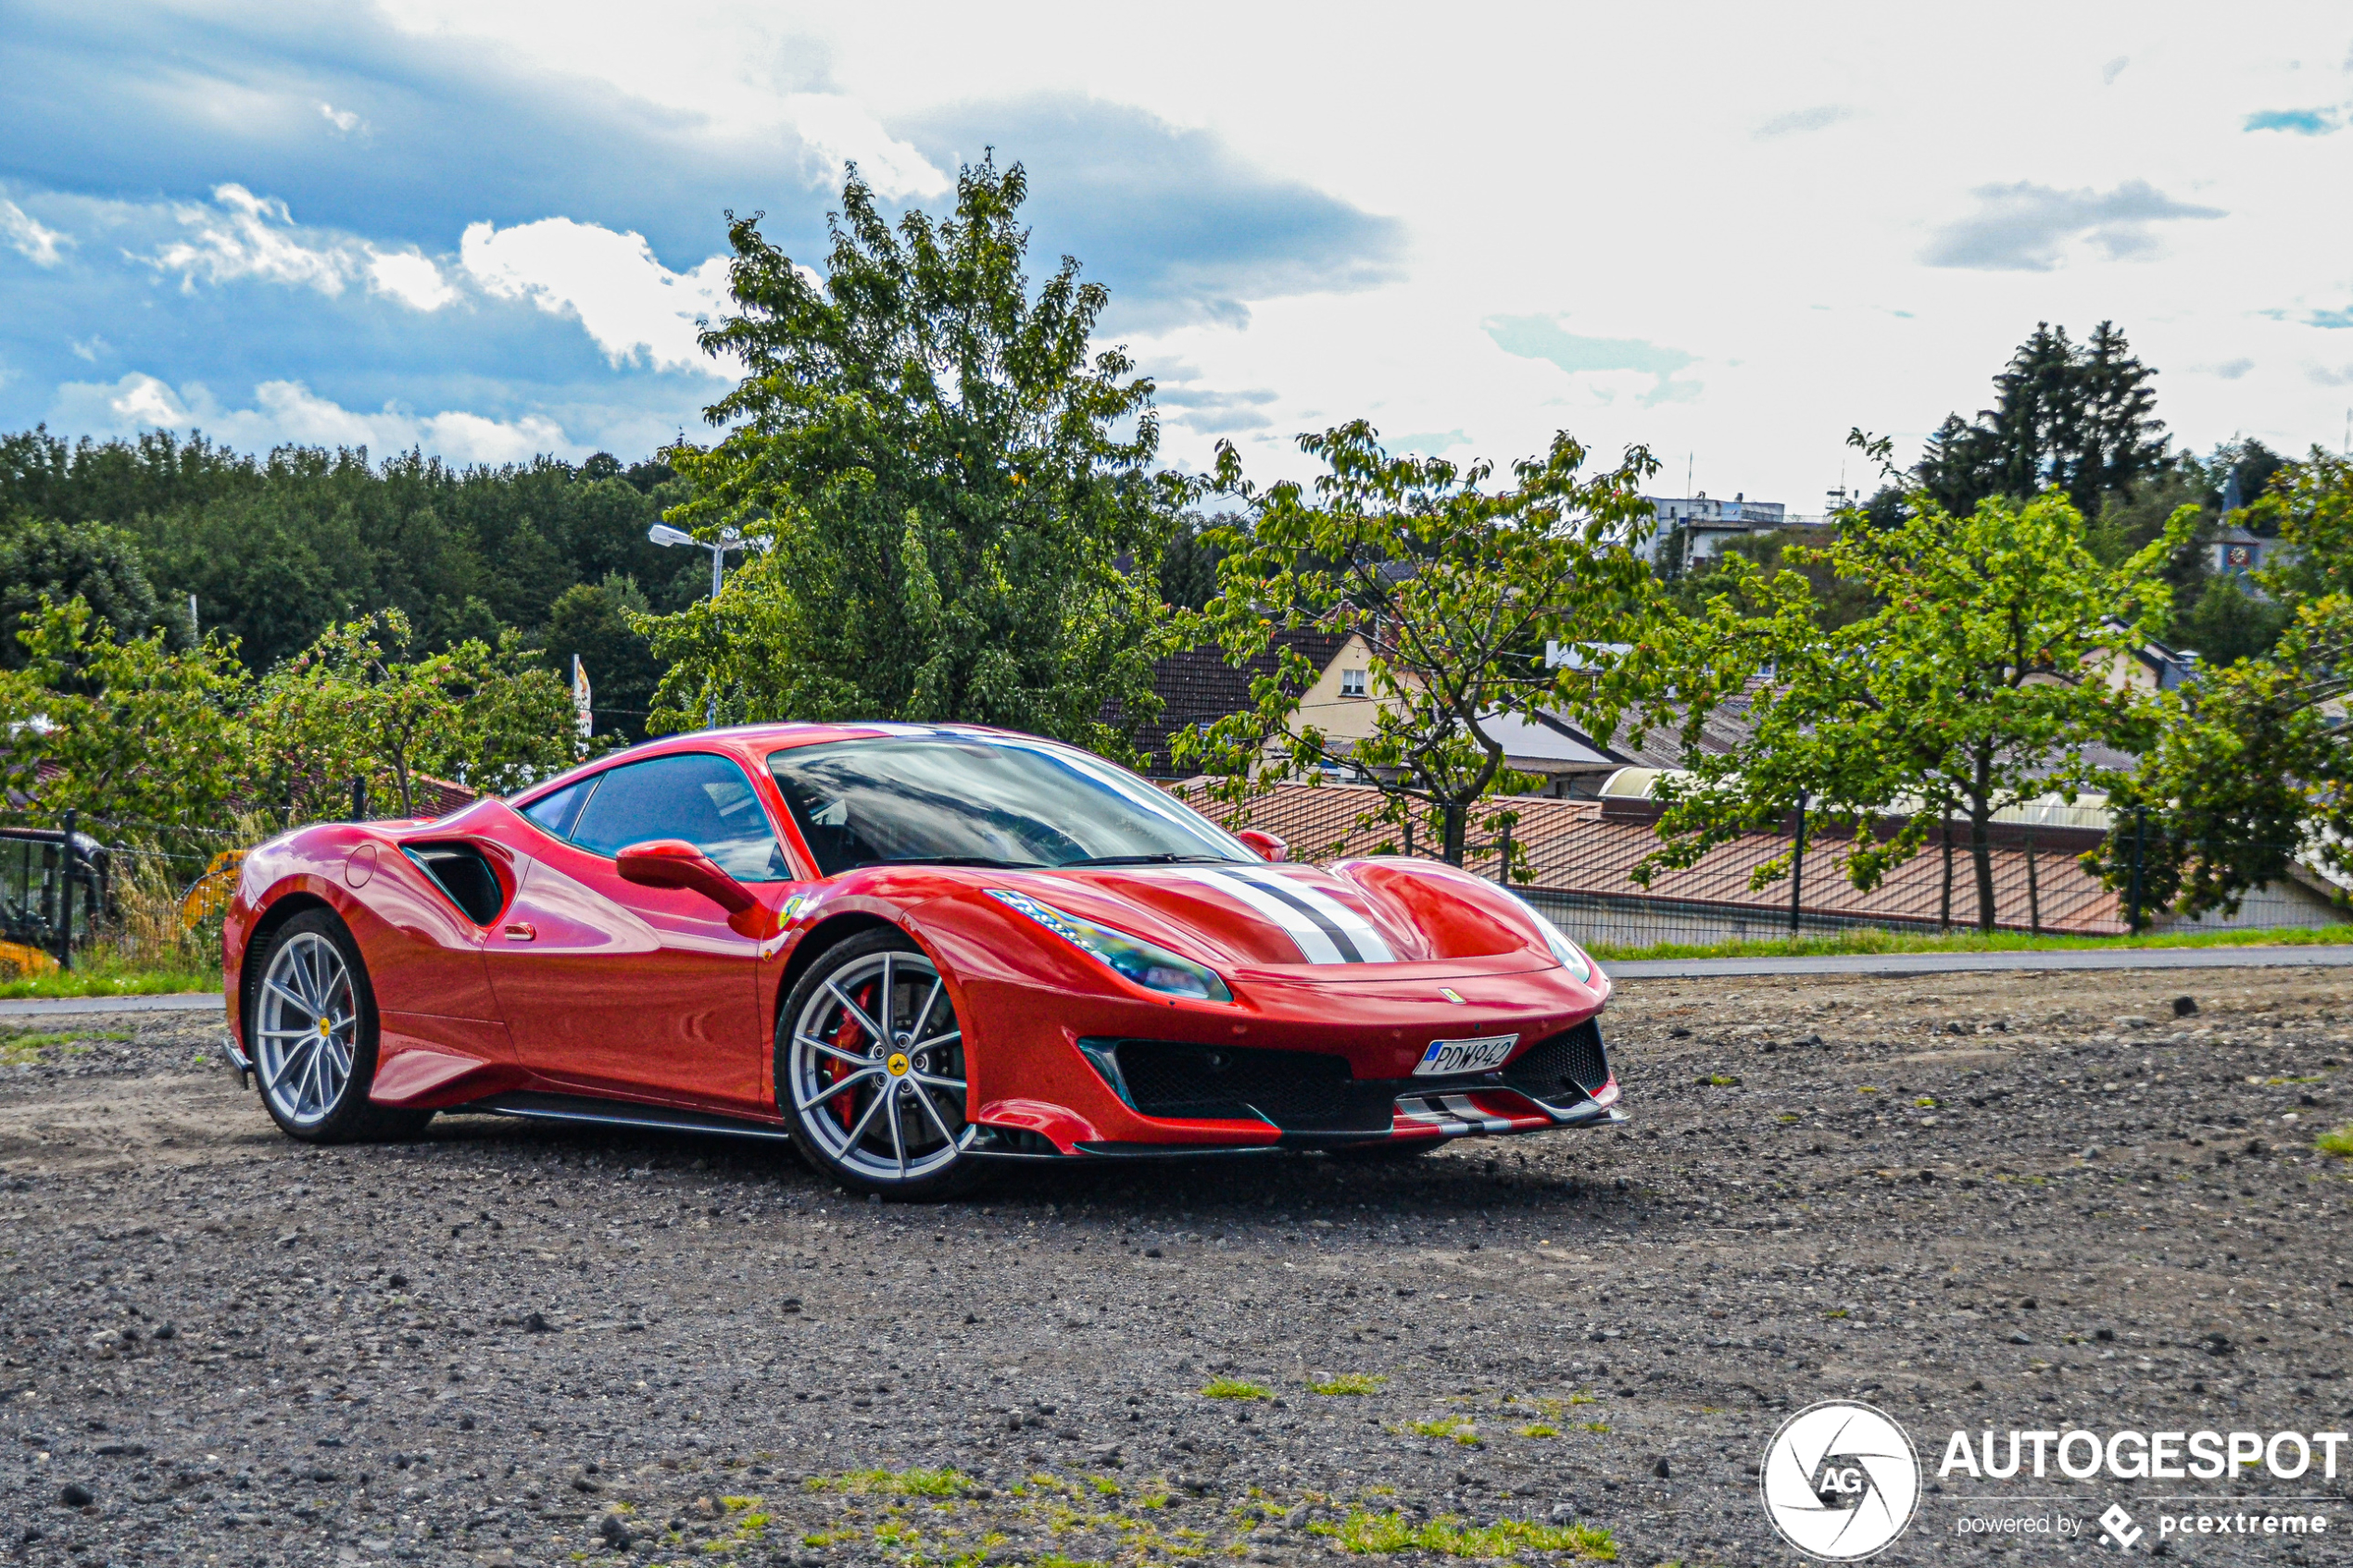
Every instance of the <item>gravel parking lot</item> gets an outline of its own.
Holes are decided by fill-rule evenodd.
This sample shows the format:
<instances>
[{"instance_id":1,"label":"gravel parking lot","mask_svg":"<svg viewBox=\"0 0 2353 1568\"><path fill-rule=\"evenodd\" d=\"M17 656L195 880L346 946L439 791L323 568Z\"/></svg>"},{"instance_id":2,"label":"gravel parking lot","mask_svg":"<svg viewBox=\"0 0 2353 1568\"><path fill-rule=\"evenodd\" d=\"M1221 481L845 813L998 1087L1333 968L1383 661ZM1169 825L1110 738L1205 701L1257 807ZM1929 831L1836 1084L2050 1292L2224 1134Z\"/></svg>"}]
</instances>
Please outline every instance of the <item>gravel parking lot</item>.
<instances>
[{"instance_id":1,"label":"gravel parking lot","mask_svg":"<svg viewBox=\"0 0 2353 1568\"><path fill-rule=\"evenodd\" d=\"M1280 1561L1354 1548L1688 1563L1790 1562L1757 1502L1755 1465L1780 1420L1818 1399L1859 1397L1894 1415L1920 1449L1931 1491L1886 1562L2023 1561L2096 1549L2029 1537L1956 1538L1969 1511L2031 1491L2090 1518L2135 1489L2119 1482L1976 1483L1935 1474L1953 1429L2344 1429L2353 1423L2353 1263L2346 1254L2353 1163L2315 1153L2314 1134L2352 1119L2353 976L2323 970L1639 983L1605 1019L1634 1122L1608 1132L1462 1145L1399 1164L1309 1158L1036 1173L936 1209L854 1203L772 1148L445 1116L415 1145L315 1150L284 1140L217 1061L218 1021L173 1014L64 1020L0 1043L0 1525L11 1561L79 1563L661 1562L946 1564ZM2183 1561L2315 1562L2353 1561L2352 1451L2335 1480L2224 1482L2208 1491L2306 1499L2339 1534L2174 1544Z\"/></svg>"}]
</instances>

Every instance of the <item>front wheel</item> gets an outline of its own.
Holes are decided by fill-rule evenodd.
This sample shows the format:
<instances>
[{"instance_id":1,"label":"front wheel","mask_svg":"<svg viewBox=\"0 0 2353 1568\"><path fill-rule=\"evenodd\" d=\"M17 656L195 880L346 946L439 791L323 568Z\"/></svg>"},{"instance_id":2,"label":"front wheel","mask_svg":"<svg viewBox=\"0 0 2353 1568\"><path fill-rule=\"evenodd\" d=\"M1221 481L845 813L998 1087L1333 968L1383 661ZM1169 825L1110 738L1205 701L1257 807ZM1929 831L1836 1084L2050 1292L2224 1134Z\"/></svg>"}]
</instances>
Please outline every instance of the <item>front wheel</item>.
<instances>
[{"instance_id":1,"label":"front wheel","mask_svg":"<svg viewBox=\"0 0 2353 1568\"><path fill-rule=\"evenodd\" d=\"M375 1106L368 1098L377 1062L379 1036L375 1001L358 947L345 923L329 910L310 909L287 920L247 961L259 967L260 978L245 1010L248 1048L264 1106L283 1132L306 1142L328 1143L414 1135L431 1120L432 1112Z\"/></svg>"},{"instance_id":2,"label":"front wheel","mask_svg":"<svg viewBox=\"0 0 2353 1568\"><path fill-rule=\"evenodd\" d=\"M854 1190L904 1199L937 1200L967 1190L978 1173L969 1148L975 1132L967 1120L966 1045L937 968L909 938L896 931L875 931L851 938L822 955L795 986L779 1017L775 1052L778 1098L797 1147L818 1167Z\"/></svg>"}]
</instances>

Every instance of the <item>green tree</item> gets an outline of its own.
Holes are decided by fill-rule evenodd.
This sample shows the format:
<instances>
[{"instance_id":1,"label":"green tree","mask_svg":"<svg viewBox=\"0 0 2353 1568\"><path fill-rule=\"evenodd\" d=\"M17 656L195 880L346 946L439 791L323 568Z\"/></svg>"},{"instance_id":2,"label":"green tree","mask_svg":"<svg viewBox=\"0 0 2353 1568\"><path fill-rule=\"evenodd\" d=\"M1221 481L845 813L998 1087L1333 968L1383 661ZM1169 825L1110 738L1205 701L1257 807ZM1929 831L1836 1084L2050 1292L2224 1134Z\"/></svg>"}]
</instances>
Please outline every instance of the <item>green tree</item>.
<instances>
[{"instance_id":1,"label":"green tree","mask_svg":"<svg viewBox=\"0 0 2353 1568\"><path fill-rule=\"evenodd\" d=\"M497 647L472 638L445 650L409 656L415 638L407 616L393 608L330 628L310 646L264 677L252 715L257 738L275 768L278 799L293 816L330 812L354 776L367 781L372 800L396 801L400 816L415 815L418 783L423 775L447 775L483 791L504 792L568 765L579 756L568 688L519 637L510 633Z\"/></svg>"},{"instance_id":2,"label":"green tree","mask_svg":"<svg viewBox=\"0 0 2353 1568\"><path fill-rule=\"evenodd\" d=\"M114 624L78 598L37 605L16 635L25 656L19 668L0 676L0 711L11 738L0 771L10 790L36 798L44 816L76 809L100 833L111 828L175 841L187 834L228 826L229 804L245 785L250 747L241 717L250 684L231 644L215 637L195 647L174 647L165 632L119 639Z\"/></svg>"},{"instance_id":3,"label":"green tree","mask_svg":"<svg viewBox=\"0 0 2353 1568\"><path fill-rule=\"evenodd\" d=\"M1653 522L1640 485L1656 468L1647 450L1630 449L1618 466L1582 478L1586 450L1563 433L1542 457L1515 463L1510 485L1488 489L1492 466L1385 454L1372 427L1361 420L1298 440L1327 470L1308 487L1285 480L1260 492L1247 482L1233 446L1220 443L1214 483L1245 508L1246 519L1211 531L1207 539L1221 551L1218 596L1184 626L1190 643L1215 642L1230 664L1243 667L1273 647L1275 629L1319 625L1353 629L1367 639L1374 734L1347 746L1335 742L1301 708L1302 694L1318 673L1295 649L1283 648L1275 672L1252 680L1251 709L1171 737L1175 759L1214 774L1213 793L1239 804L1291 776L1320 782L1331 767L1381 788L1380 805L1365 822L1428 822L1447 860L1461 863L1475 807L1529 782L1509 769L1491 726L1496 718L1557 710L1608 734L1631 691L1622 649L1655 629L1658 587L1639 549ZM1547 644L1578 645L1579 658L1549 662Z\"/></svg>"},{"instance_id":4,"label":"green tree","mask_svg":"<svg viewBox=\"0 0 2353 1568\"><path fill-rule=\"evenodd\" d=\"M2132 749L2145 735L2145 712L2120 675L2169 607L2159 568L2191 521L2120 567L2104 567L2088 549L2082 516L2057 492L2021 504L1994 495L1957 515L1922 492L1895 528L1846 527L1816 558L1880 606L1872 614L1825 633L1803 577L1739 569L1738 592L1720 596L1680 644L1674 683L1692 776L1669 783L1659 834L1667 842L1637 873L1693 863L1709 849L1746 832L1775 828L1802 803L1853 835L1844 855L1850 880L1866 889L1912 856L1957 812L1968 828L1980 929L1992 930L1995 916L1989 827L1996 811L2081 778L2080 753L2095 744ZM1767 671L1750 693L1751 737L1730 753L1703 755L1694 743L1708 703L1693 698L1743 688ZM1757 868L1755 886L1788 874L1788 854ZM1901 820L1893 838L1880 836L1881 818Z\"/></svg>"},{"instance_id":5,"label":"green tree","mask_svg":"<svg viewBox=\"0 0 2353 1568\"><path fill-rule=\"evenodd\" d=\"M2283 543L2274 561L2253 575L2286 623L2267 651L2225 668L2208 668L2193 682L2164 696L2161 728L2134 774L2116 790L2117 829L2093 861L2114 886L2130 883L2137 855L2144 904L2190 914L2236 910L2248 892L2286 876L2301 858L2343 873L2353 872L2353 745L2342 717L2353 686L2353 462L2315 449L2305 461L2282 469L2254 512Z\"/></svg>"},{"instance_id":6,"label":"green tree","mask_svg":"<svg viewBox=\"0 0 2353 1568\"><path fill-rule=\"evenodd\" d=\"M642 740L660 671L648 641L631 621L651 613L648 602L633 577L615 573L596 583L576 583L557 599L549 614L547 646L550 667L568 684L573 657L578 656L590 677L598 728Z\"/></svg>"},{"instance_id":7,"label":"green tree","mask_svg":"<svg viewBox=\"0 0 2353 1568\"><path fill-rule=\"evenodd\" d=\"M151 584L137 543L126 533L102 524L75 524L35 516L21 516L0 535L0 626L13 628L45 605L81 599L118 640L133 640L160 630L168 646L184 649L192 644L184 609L162 605ZM0 647L0 667L22 668L28 652L12 638Z\"/></svg>"},{"instance_id":8,"label":"green tree","mask_svg":"<svg viewBox=\"0 0 2353 1568\"><path fill-rule=\"evenodd\" d=\"M987 161L960 170L955 215L940 221L911 210L893 231L853 167L846 182L822 287L760 232L758 216L731 221L733 311L702 334L706 349L741 361L747 376L708 416L732 431L708 451L682 445L666 454L694 496L665 515L706 539L732 528L759 543L716 600L638 622L667 669L655 703L655 731L698 725L712 695L731 718L966 720L1037 731L1115 752L1126 744L1102 719L1108 709L1137 722L1158 710L1150 678L1163 627L1156 572L1170 515L1163 485L1147 474L1159 441L1151 385L1118 349L1092 354L1088 338L1110 296L1068 257L1033 295L1023 271L1028 232L1017 223L1026 176Z\"/></svg>"},{"instance_id":9,"label":"green tree","mask_svg":"<svg viewBox=\"0 0 2353 1568\"><path fill-rule=\"evenodd\" d=\"M1733 590L1747 567L1793 570L1806 579L1813 596L1815 618L1824 630L1833 630L1867 616L1875 607L1866 587L1837 576L1819 551L1825 533L1820 528L1791 527L1759 532L1728 540L1718 556L1674 579L1671 592L1679 607L1695 615L1718 596ZM1869 512L1848 513L1843 526L1900 526L1900 517L1876 525L1869 521ZM1743 568L1731 568L1725 557L1743 557Z\"/></svg>"},{"instance_id":10,"label":"green tree","mask_svg":"<svg viewBox=\"0 0 2353 1568\"><path fill-rule=\"evenodd\" d=\"M2103 321L2080 346L2064 331L2042 322L1995 379L1995 404L1969 422L1954 413L1930 438L1917 474L1920 487L1948 512L1965 513L1987 496L2031 497L2055 486L2067 494L2081 514L2096 517L2106 495L2129 493L2167 464L2165 425L2155 417L2154 371L2137 358L2112 322Z\"/></svg>"}]
</instances>

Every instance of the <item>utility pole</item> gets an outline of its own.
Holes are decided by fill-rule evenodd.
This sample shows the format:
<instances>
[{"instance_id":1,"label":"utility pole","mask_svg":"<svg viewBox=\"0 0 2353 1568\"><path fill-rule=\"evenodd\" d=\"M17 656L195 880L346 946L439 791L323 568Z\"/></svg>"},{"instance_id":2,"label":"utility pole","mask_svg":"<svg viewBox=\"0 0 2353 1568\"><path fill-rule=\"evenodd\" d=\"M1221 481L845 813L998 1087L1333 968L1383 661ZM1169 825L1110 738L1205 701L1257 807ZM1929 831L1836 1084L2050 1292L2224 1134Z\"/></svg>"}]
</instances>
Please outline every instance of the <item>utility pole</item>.
<instances>
[{"instance_id":1,"label":"utility pole","mask_svg":"<svg viewBox=\"0 0 2353 1568\"><path fill-rule=\"evenodd\" d=\"M747 546L738 531L731 528L722 530L717 539L707 544L687 532L656 522L648 531L648 539L657 546L698 546L711 551L711 597L715 601L723 588L725 556L730 552L742 550ZM714 683L707 709L706 728L715 728L717 716L717 688Z\"/></svg>"}]
</instances>

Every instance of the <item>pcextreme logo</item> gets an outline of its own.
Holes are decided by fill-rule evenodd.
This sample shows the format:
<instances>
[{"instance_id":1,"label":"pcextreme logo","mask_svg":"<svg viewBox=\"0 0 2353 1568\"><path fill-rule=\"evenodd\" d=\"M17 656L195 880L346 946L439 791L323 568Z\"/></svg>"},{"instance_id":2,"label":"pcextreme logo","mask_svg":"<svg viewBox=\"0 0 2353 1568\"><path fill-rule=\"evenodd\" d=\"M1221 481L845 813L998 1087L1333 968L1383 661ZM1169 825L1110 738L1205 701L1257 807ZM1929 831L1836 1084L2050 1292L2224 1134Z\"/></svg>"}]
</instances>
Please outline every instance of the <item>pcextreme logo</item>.
<instances>
[{"instance_id":1,"label":"pcextreme logo","mask_svg":"<svg viewBox=\"0 0 2353 1568\"><path fill-rule=\"evenodd\" d=\"M1822 1562L1852 1562L1871 1556L1895 1540L1910 1523L1919 1499L1920 1466L1910 1439L1892 1419L1872 1407L1850 1401L1825 1401L1802 1410L1779 1427L1768 1447L1760 1474L1762 1501L1777 1531L1798 1551Z\"/></svg>"}]
</instances>

